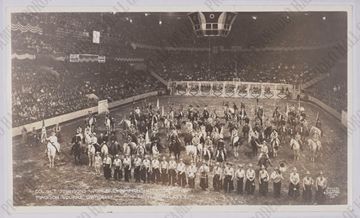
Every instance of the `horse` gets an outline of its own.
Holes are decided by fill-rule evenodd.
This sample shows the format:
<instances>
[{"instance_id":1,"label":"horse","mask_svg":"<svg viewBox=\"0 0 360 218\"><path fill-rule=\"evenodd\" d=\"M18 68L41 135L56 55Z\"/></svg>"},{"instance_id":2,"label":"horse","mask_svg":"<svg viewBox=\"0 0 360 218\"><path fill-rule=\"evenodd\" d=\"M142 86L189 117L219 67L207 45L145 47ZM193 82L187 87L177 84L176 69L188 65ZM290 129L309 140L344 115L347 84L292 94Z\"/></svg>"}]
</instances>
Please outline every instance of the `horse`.
<instances>
[{"instance_id":1,"label":"horse","mask_svg":"<svg viewBox=\"0 0 360 218\"><path fill-rule=\"evenodd\" d=\"M293 157L294 161L299 160L300 158L300 145L299 141L293 138L290 141L290 146L293 151Z\"/></svg>"},{"instance_id":2,"label":"horse","mask_svg":"<svg viewBox=\"0 0 360 218\"><path fill-rule=\"evenodd\" d=\"M144 145L139 144L136 149L136 154L140 156L142 158L144 158L145 154L145 149Z\"/></svg>"},{"instance_id":3,"label":"horse","mask_svg":"<svg viewBox=\"0 0 360 218\"><path fill-rule=\"evenodd\" d=\"M273 157L277 157L279 146L280 148L280 141L278 137L278 134L275 129L274 129L270 136L270 154L271 152Z\"/></svg>"},{"instance_id":4,"label":"horse","mask_svg":"<svg viewBox=\"0 0 360 218\"><path fill-rule=\"evenodd\" d=\"M54 167L54 165L56 154L59 151L57 145L53 144L52 142L48 142L47 145L47 153L49 161L49 167L52 168Z\"/></svg>"},{"instance_id":5,"label":"horse","mask_svg":"<svg viewBox=\"0 0 360 218\"><path fill-rule=\"evenodd\" d=\"M178 136L171 136L170 139L169 147L169 151L170 153L174 153L175 159L178 160L180 159L180 155L182 148L183 150L180 139L179 140Z\"/></svg>"},{"instance_id":6,"label":"horse","mask_svg":"<svg viewBox=\"0 0 360 218\"><path fill-rule=\"evenodd\" d=\"M196 164L197 160L198 150L197 146L193 145L186 145L185 148L186 153L189 157L190 155L192 159Z\"/></svg>"},{"instance_id":7,"label":"horse","mask_svg":"<svg viewBox=\"0 0 360 218\"><path fill-rule=\"evenodd\" d=\"M192 142L190 145L194 145L196 147L197 151L196 153L200 156L201 159L202 157L203 145L200 141L200 137L199 133L195 133L193 137Z\"/></svg>"},{"instance_id":8,"label":"horse","mask_svg":"<svg viewBox=\"0 0 360 218\"><path fill-rule=\"evenodd\" d=\"M72 144L73 143L71 150L71 152L74 156L75 164L78 165L76 164L81 164L81 146L80 142L73 138ZM76 137L75 135L74 137Z\"/></svg>"},{"instance_id":9,"label":"horse","mask_svg":"<svg viewBox=\"0 0 360 218\"><path fill-rule=\"evenodd\" d=\"M212 157L212 153L209 147L204 147L203 152L202 150L202 154L203 160L207 162L209 167L211 162Z\"/></svg>"},{"instance_id":10,"label":"horse","mask_svg":"<svg viewBox=\"0 0 360 218\"><path fill-rule=\"evenodd\" d=\"M111 154L114 158L116 154L119 154L120 150L120 146L118 142L116 141L110 145L108 151L109 149L109 154Z\"/></svg>"},{"instance_id":11,"label":"horse","mask_svg":"<svg viewBox=\"0 0 360 218\"><path fill-rule=\"evenodd\" d=\"M225 148L219 148L216 150L215 157L217 162L221 162L226 161L226 152Z\"/></svg>"},{"instance_id":12,"label":"horse","mask_svg":"<svg viewBox=\"0 0 360 218\"><path fill-rule=\"evenodd\" d=\"M101 146L101 152L100 150L102 158L105 158L109 153L109 149L106 143L103 143Z\"/></svg>"},{"instance_id":13,"label":"horse","mask_svg":"<svg viewBox=\"0 0 360 218\"><path fill-rule=\"evenodd\" d=\"M188 145L192 144L193 136L190 132L186 132L185 134L184 132L184 140L185 146Z\"/></svg>"},{"instance_id":14,"label":"horse","mask_svg":"<svg viewBox=\"0 0 360 218\"><path fill-rule=\"evenodd\" d=\"M322 148L321 142L318 140L316 141L310 138L310 139L307 140L308 146L309 146L310 154L310 160L313 162L315 162L316 157L320 156L320 152Z\"/></svg>"},{"instance_id":15,"label":"horse","mask_svg":"<svg viewBox=\"0 0 360 218\"><path fill-rule=\"evenodd\" d=\"M231 144L233 147L234 157L238 157L239 155L239 151L238 153L240 141L240 137L239 137L237 129L235 129L232 131L231 138Z\"/></svg>"},{"instance_id":16,"label":"horse","mask_svg":"<svg viewBox=\"0 0 360 218\"><path fill-rule=\"evenodd\" d=\"M268 155L264 153L261 153L258 160L258 166L262 167L261 166L263 165L266 169L270 164L270 166L272 165L270 159Z\"/></svg>"},{"instance_id":17,"label":"horse","mask_svg":"<svg viewBox=\"0 0 360 218\"><path fill-rule=\"evenodd\" d=\"M130 147L129 143L125 142L122 147L122 151L124 155L129 155L130 156L132 152L131 151L131 145Z\"/></svg>"}]
</instances>

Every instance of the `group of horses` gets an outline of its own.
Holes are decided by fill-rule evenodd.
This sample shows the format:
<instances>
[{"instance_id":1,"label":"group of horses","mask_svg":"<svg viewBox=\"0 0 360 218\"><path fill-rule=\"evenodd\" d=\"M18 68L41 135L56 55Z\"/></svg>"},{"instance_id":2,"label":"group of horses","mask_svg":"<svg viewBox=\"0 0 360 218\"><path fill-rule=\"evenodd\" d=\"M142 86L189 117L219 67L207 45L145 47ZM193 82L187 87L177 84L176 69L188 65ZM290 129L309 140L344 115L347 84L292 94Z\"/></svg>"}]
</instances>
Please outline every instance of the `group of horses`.
<instances>
[{"instance_id":1,"label":"group of horses","mask_svg":"<svg viewBox=\"0 0 360 218\"><path fill-rule=\"evenodd\" d=\"M125 155L139 155L143 157L146 154L158 155L162 152L173 154L178 161L183 151L195 161L204 160L209 161L225 161L229 151L232 151L235 158L239 157L239 146L251 146L252 139L258 147L263 138L268 140L269 155L259 155L259 164L268 165L271 158L276 158L280 146L289 144L296 157L305 144L309 148L311 161L315 161L321 149L321 130L314 125L309 129L304 123L299 121L302 111L285 114L288 119L284 121L284 116L276 108L272 116L266 119L264 115L255 114L254 127L250 125L249 118L244 113L243 108L240 117L236 110L227 108L224 112L224 116L205 111L201 114L198 110L195 119L194 112L172 111L166 114L154 113L151 118L151 123L145 127L146 131L140 131L137 120L126 119L126 115L116 126L114 120L107 114L104 121L105 130L102 134L96 135L97 125L96 117L91 115L86 119L84 131L79 127L71 142L71 152L74 156L75 164L83 164L83 155L87 156L89 166L93 166L96 153L100 152L102 156L106 154L115 155L121 153ZM56 153L60 151L60 144L56 147L49 140L48 147L48 154L51 167L53 165ZM119 136L123 138L124 144L118 144ZM230 143L224 142L228 136ZM164 144L161 139L166 139Z\"/></svg>"}]
</instances>

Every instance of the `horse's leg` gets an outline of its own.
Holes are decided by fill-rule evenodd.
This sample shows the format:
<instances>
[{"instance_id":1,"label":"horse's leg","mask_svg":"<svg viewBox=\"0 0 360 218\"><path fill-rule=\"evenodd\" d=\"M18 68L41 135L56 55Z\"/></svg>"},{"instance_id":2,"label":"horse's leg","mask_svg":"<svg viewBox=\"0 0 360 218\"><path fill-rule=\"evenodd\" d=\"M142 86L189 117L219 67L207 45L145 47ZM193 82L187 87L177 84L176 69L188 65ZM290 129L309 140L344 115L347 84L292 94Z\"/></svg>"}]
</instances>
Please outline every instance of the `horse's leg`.
<instances>
[{"instance_id":1,"label":"horse's leg","mask_svg":"<svg viewBox=\"0 0 360 218\"><path fill-rule=\"evenodd\" d=\"M49 166L50 169L52 166L52 161L51 156L52 155L48 154Z\"/></svg>"},{"instance_id":2,"label":"horse's leg","mask_svg":"<svg viewBox=\"0 0 360 218\"><path fill-rule=\"evenodd\" d=\"M77 160L77 154L74 154L74 157L75 165L78 165Z\"/></svg>"},{"instance_id":3,"label":"horse's leg","mask_svg":"<svg viewBox=\"0 0 360 218\"><path fill-rule=\"evenodd\" d=\"M49 168L53 168L54 166L55 155L50 157L51 161L50 159L51 164L50 162L51 167Z\"/></svg>"},{"instance_id":4,"label":"horse's leg","mask_svg":"<svg viewBox=\"0 0 360 218\"><path fill-rule=\"evenodd\" d=\"M92 154L88 153L88 157L89 161L88 162L88 166L91 167L92 165Z\"/></svg>"}]
</instances>

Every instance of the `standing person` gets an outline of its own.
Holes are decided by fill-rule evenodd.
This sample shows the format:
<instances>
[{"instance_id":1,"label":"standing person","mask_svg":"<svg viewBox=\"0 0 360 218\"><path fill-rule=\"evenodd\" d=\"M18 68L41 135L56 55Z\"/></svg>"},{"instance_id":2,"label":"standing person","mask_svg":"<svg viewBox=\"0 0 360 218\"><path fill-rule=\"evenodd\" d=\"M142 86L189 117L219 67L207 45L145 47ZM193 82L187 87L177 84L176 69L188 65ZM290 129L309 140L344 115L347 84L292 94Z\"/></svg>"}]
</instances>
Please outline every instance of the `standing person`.
<instances>
[{"instance_id":1,"label":"standing person","mask_svg":"<svg viewBox=\"0 0 360 218\"><path fill-rule=\"evenodd\" d=\"M246 172L246 177L245 190L248 195L253 195L255 190L255 169L254 171L253 166L250 162L249 167Z\"/></svg>"},{"instance_id":2,"label":"standing person","mask_svg":"<svg viewBox=\"0 0 360 218\"><path fill-rule=\"evenodd\" d=\"M151 177L150 173L151 169L150 170L151 164L151 163L149 159L149 157L150 156L146 155L145 158L142 163L142 167L141 171L142 179L144 183L149 183L150 181L150 175Z\"/></svg>"},{"instance_id":3,"label":"standing person","mask_svg":"<svg viewBox=\"0 0 360 218\"><path fill-rule=\"evenodd\" d=\"M183 161L183 159L180 159L180 162L178 164L176 169L177 173L178 181L177 181L179 186L184 187L186 186L186 176L185 171L186 167Z\"/></svg>"},{"instance_id":4,"label":"standing person","mask_svg":"<svg viewBox=\"0 0 360 218\"><path fill-rule=\"evenodd\" d=\"M249 137L250 137L250 141L252 149L252 157L256 157L258 155L258 151L259 137L259 133L257 129L253 129L255 130L250 130Z\"/></svg>"},{"instance_id":5,"label":"standing person","mask_svg":"<svg viewBox=\"0 0 360 218\"><path fill-rule=\"evenodd\" d=\"M108 181L111 177L111 169L112 161L108 154L107 154L103 160L103 168L104 176Z\"/></svg>"},{"instance_id":6,"label":"standing person","mask_svg":"<svg viewBox=\"0 0 360 218\"><path fill-rule=\"evenodd\" d=\"M306 175L303 179L303 199L306 204L307 204L311 203L312 199L312 186L314 182L312 178L310 176L310 172L308 171L307 170Z\"/></svg>"},{"instance_id":7,"label":"standing person","mask_svg":"<svg viewBox=\"0 0 360 218\"><path fill-rule=\"evenodd\" d=\"M177 164L175 160L175 156L171 156L171 160L169 162L168 172L169 176L169 185L173 185L174 186L177 181L176 180L176 170Z\"/></svg>"},{"instance_id":8,"label":"standing person","mask_svg":"<svg viewBox=\"0 0 360 218\"><path fill-rule=\"evenodd\" d=\"M281 191L281 183L284 178L283 177L281 173L281 172L278 167L275 167L275 168L271 175L271 180L273 181L273 185L274 197L276 198L280 197Z\"/></svg>"},{"instance_id":9,"label":"standing person","mask_svg":"<svg viewBox=\"0 0 360 218\"><path fill-rule=\"evenodd\" d=\"M152 175L153 173L152 177L153 183L159 183L161 181L160 176L160 163L157 157L154 157L151 163L152 169Z\"/></svg>"},{"instance_id":10,"label":"standing person","mask_svg":"<svg viewBox=\"0 0 360 218\"><path fill-rule=\"evenodd\" d=\"M220 163L218 162L216 162L216 164L213 170L213 175L214 173L213 180L213 187L215 191L219 191L221 189L222 185L223 170L220 166Z\"/></svg>"},{"instance_id":11,"label":"standing person","mask_svg":"<svg viewBox=\"0 0 360 218\"><path fill-rule=\"evenodd\" d=\"M234 170L232 166L231 167L231 163L227 162L225 167L224 170L224 189L225 193L231 192L233 189Z\"/></svg>"},{"instance_id":12,"label":"standing person","mask_svg":"<svg viewBox=\"0 0 360 218\"><path fill-rule=\"evenodd\" d=\"M115 167L114 170L114 180L121 180L122 178L122 163L121 159L120 159L118 154L116 154L113 162L113 166Z\"/></svg>"},{"instance_id":13,"label":"standing person","mask_svg":"<svg viewBox=\"0 0 360 218\"><path fill-rule=\"evenodd\" d=\"M41 143L45 143L47 138L47 134L46 127L44 123L44 122L43 120L43 125L41 131L41 135L40 140L41 138Z\"/></svg>"},{"instance_id":14,"label":"standing person","mask_svg":"<svg viewBox=\"0 0 360 218\"><path fill-rule=\"evenodd\" d=\"M161 163L160 161L160 166L161 180L163 185L166 185L168 181L168 170L169 164L166 160L165 156L163 156L162 159Z\"/></svg>"},{"instance_id":15,"label":"standing person","mask_svg":"<svg viewBox=\"0 0 360 218\"><path fill-rule=\"evenodd\" d=\"M140 156L141 155L137 155L135 159L134 160L134 175L135 181L136 183L140 182L141 178L141 170L142 160Z\"/></svg>"},{"instance_id":16,"label":"standing person","mask_svg":"<svg viewBox=\"0 0 360 218\"><path fill-rule=\"evenodd\" d=\"M316 189L316 194L315 198L317 203L319 204L323 204L325 201L325 193L327 186L327 180L323 175L323 173L324 172L320 171L319 175L316 179L315 185Z\"/></svg>"},{"instance_id":17,"label":"standing person","mask_svg":"<svg viewBox=\"0 0 360 218\"><path fill-rule=\"evenodd\" d=\"M208 178L209 168L206 164L206 161L203 161L203 163L201 167L199 168L200 178L200 187L203 189L201 190L206 190L208 187Z\"/></svg>"},{"instance_id":18,"label":"standing person","mask_svg":"<svg viewBox=\"0 0 360 218\"><path fill-rule=\"evenodd\" d=\"M95 160L94 164L95 163L94 165L95 169L95 174L97 175L101 175L101 174L100 170L101 172L102 159L100 155L100 152L96 152Z\"/></svg>"},{"instance_id":19,"label":"standing person","mask_svg":"<svg viewBox=\"0 0 360 218\"><path fill-rule=\"evenodd\" d=\"M131 159L129 155L127 153L123 161L124 175L125 181L128 182L130 181L131 177Z\"/></svg>"},{"instance_id":20,"label":"standing person","mask_svg":"<svg viewBox=\"0 0 360 218\"><path fill-rule=\"evenodd\" d=\"M237 193L239 194L243 194L244 181L245 177L245 171L243 167L243 164L239 164L238 167L240 167L236 170L235 175L235 177L237 181Z\"/></svg>"},{"instance_id":21,"label":"standing person","mask_svg":"<svg viewBox=\"0 0 360 218\"><path fill-rule=\"evenodd\" d=\"M298 173L296 167L294 167L292 173L290 173L290 181L288 195L293 198L296 199L300 194L300 190L299 192L300 186L300 178Z\"/></svg>"},{"instance_id":22,"label":"standing person","mask_svg":"<svg viewBox=\"0 0 360 218\"><path fill-rule=\"evenodd\" d=\"M262 196L266 196L268 192L268 187L269 175L264 165L262 165L261 170L259 172L259 192Z\"/></svg>"},{"instance_id":23,"label":"standing person","mask_svg":"<svg viewBox=\"0 0 360 218\"><path fill-rule=\"evenodd\" d=\"M197 170L197 168L193 160L192 159L191 164L187 169L187 173L188 183L190 188L195 188L195 181Z\"/></svg>"}]
</instances>

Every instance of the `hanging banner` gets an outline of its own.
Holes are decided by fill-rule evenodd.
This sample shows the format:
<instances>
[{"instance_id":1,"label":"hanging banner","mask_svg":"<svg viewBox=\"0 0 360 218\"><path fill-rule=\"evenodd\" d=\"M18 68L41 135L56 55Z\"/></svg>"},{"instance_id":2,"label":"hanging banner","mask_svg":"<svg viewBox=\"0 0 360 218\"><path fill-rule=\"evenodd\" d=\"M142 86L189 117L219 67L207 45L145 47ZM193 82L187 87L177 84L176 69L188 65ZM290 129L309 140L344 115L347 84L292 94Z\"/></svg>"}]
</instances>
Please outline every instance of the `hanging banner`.
<instances>
[{"instance_id":1,"label":"hanging banner","mask_svg":"<svg viewBox=\"0 0 360 218\"><path fill-rule=\"evenodd\" d=\"M71 63L78 62L79 62L79 54L70 54L69 60Z\"/></svg>"},{"instance_id":2,"label":"hanging banner","mask_svg":"<svg viewBox=\"0 0 360 218\"><path fill-rule=\"evenodd\" d=\"M93 31L93 43L99 44L100 42L100 32L98 31Z\"/></svg>"},{"instance_id":3,"label":"hanging banner","mask_svg":"<svg viewBox=\"0 0 360 218\"><path fill-rule=\"evenodd\" d=\"M98 62L101 63L105 63L106 61L106 60L105 56L98 56Z\"/></svg>"}]
</instances>

